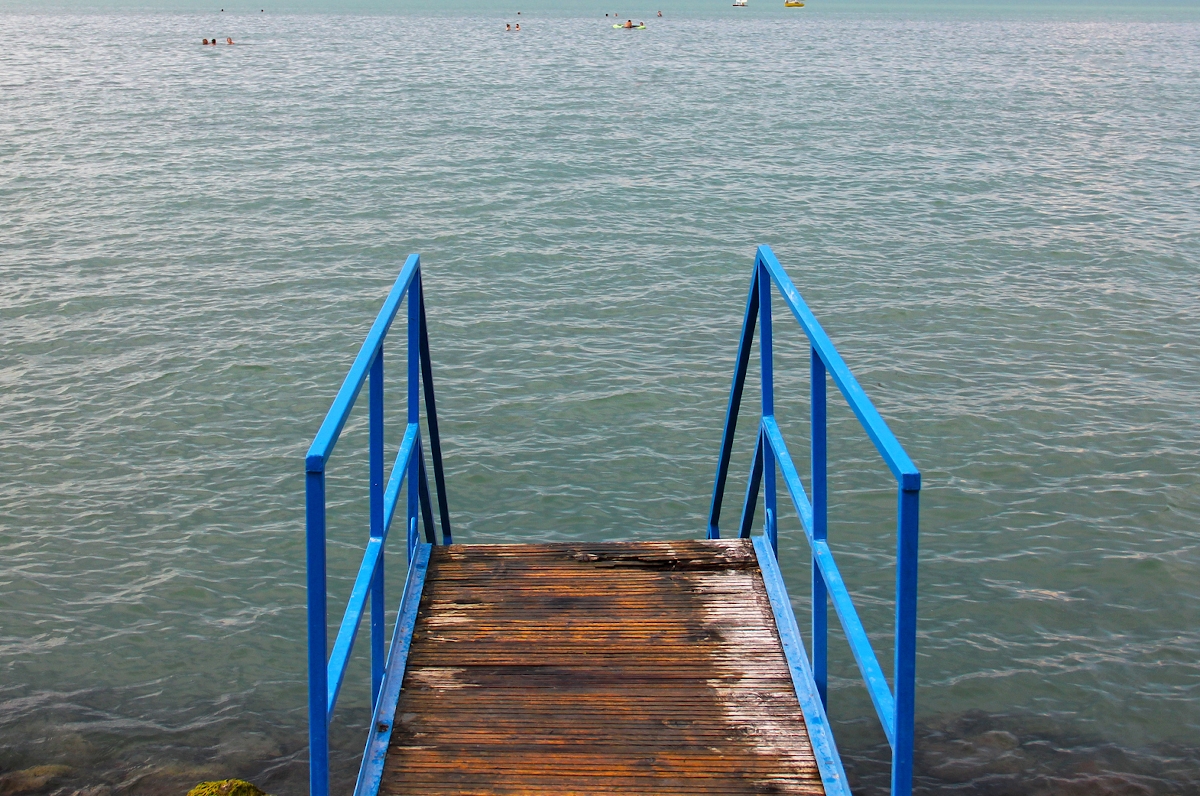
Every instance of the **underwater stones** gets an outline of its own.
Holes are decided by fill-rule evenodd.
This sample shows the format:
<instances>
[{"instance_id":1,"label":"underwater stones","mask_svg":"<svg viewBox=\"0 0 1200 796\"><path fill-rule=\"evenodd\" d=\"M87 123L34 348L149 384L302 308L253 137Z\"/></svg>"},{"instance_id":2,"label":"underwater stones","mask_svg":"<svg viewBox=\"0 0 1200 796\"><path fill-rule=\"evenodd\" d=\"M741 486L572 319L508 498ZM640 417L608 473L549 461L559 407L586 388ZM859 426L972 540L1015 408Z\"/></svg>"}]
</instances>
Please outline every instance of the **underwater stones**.
<instances>
[{"instance_id":1,"label":"underwater stones","mask_svg":"<svg viewBox=\"0 0 1200 796\"><path fill-rule=\"evenodd\" d=\"M148 765L138 766L124 771L114 786L114 792L131 796L175 796L186 792L191 783L208 781L220 776L230 769L209 765L200 766L176 762L171 762L161 765Z\"/></svg>"},{"instance_id":2,"label":"underwater stones","mask_svg":"<svg viewBox=\"0 0 1200 796\"><path fill-rule=\"evenodd\" d=\"M251 732L239 731L223 735L214 750L216 757L220 762L222 772L243 771L249 766L249 770L263 761L276 759L286 754L283 744L277 738L262 732Z\"/></svg>"},{"instance_id":3,"label":"underwater stones","mask_svg":"<svg viewBox=\"0 0 1200 796\"><path fill-rule=\"evenodd\" d=\"M989 714L979 710L928 717L917 724L916 774L918 785L915 792L934 794L952 793L956 796L1170 796L1200 796L1200 747L1163 743L1142 747L1125 746L1096 735L1082 735L1071 731L1070 725L1046 716L1024 713ZM871 779L862 792L887 793L887 763L879 763L877 769L859 765L859 780ZM879 760L886 761L887 747L880 750Z\"/></svg>"},{"instance_id":4,"label":"underwater stones","mask_svg":"<svg viewBox=\"0 0 1200 796\"><path fill-rule=\"evenodd\" d=\"M197 785L188 792L187 796L268 796L260 789L248 781L237 779L224 780L204 782Z\"/></svg>"},{"instance_id":5,"label":"underwater stones","mask_svg":"<svg viewBox=\"0 0 1200 796\"><path fill-rule=\"evenodd\" d=\"M944 781L960 783L976 779L982 770L991 774L1016 774L1028 767L1028 759L1020 749L1020 742L1016 735L1002 730L992 730L973 736L926 744L919 750L927 772Z\"/></svg>"},{"instance_id":6,"label":"underwater stones","mask_svg":"<svg viewBox=\"0 0 1200 796\"><path fill-rule=\"evenodd\" d=\"M41 790L54 781L71 772L71 767L64 765L41 765L8 773L0 776L0 796L12 796Z\"/></svg>"},{"instance_id":7,"label":"underwater stones","mask_svg":"<svg viewBox=\"0 0 1200 796\"><path fill-rule=\"evenodd\" d=\"M77 789L71 792L70 796L110 796L113 790L111 786L107 785L96 785Z\"/></svg>"}]
</instances>

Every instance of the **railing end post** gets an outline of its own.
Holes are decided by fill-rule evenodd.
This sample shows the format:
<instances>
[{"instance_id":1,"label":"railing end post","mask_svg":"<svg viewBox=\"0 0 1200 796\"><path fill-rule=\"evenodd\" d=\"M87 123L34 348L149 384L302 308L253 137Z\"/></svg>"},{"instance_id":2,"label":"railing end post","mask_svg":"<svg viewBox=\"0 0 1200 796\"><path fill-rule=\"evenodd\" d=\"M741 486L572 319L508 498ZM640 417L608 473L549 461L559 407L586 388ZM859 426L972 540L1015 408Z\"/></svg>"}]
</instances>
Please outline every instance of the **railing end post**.
<instances>
[{"instance_id":1,"label":"railing end post","mask_svg":"<svg viewBox=\"0 0 1200 796\"><path fill-rule=\"evenodd\" d=\"M912 789L915 718L915 680L917 617L919 541L919 490L902 488L899 492L896 609L895 664L894 676L895 688L895 708L893 737L892 796L910 796ZM912 472L915 477L919 489L919 473Z\"/></svg>"},{"instance_id":2,"label":"railing end post","mask_svg":"<svg viewBox=\"0 0 1200 796\"><path fill-rule=\"evenodd\" d=\"M310 463L306 475L306 578L309 705L310 796L327 796L329 787L328 711L327 702L327 626L325 492L323 457L316 455L319 469L313 469Z\"/></svg>"}]
</instances>

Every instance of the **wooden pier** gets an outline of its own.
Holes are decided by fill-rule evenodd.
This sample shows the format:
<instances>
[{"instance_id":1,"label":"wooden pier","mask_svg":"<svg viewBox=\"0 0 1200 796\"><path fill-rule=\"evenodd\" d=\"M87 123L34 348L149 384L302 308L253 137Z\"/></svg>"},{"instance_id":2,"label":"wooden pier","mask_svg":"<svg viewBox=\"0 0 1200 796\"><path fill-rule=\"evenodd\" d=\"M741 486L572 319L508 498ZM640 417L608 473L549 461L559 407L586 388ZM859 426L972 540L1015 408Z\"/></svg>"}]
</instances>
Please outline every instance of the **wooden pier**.
<instances>
[{"instance_id":1,"label":"wooden pier","mask_svg":"<svg viewBox=\"0 0 1200 796\"><path fill-rule=\"evenodd\" d=\"M757 248L712 488L705 541L457 545L450 524L419 255L408 256L305 455L305 533L308 628L309 796L331 796L329 728L361 625L369 615L372 718L353 796L416 794L851 794L827 715L829 608L832 604L892 752L891 796L912 796L920 473L873 405L769 247ZM826 389L833 381L893 475L897 492L895 624L890 685L852 600L829 541ZM325 469L359 395L365 391L368 405L369 530L363 557L331 647L329 643ZM775 415L772 301L776 292L810 342L809 488L803 483ZM757 327L762 407L735 539L721 540L721 513ZM809 544L811 657L805 648L777 559L780 482ZM407 308L407 423L391 472L385 466L383 345L403 303ZM389 645L386 641L385 547L394 521L407 549L408 571ZM753 533L761 491L762 534Z\"/></svg>"},{"instance_id":2,"label":"wooden pier","mask_svg":"<svg viewBox=\"0 0 1200 796\"><path fill-rule=\"evenodd\" d=\"M750 539L623 543L435 546L431 551L378 792L389 794L821 794L825 793L755 551Z\"/></svg>"}]
</instances>

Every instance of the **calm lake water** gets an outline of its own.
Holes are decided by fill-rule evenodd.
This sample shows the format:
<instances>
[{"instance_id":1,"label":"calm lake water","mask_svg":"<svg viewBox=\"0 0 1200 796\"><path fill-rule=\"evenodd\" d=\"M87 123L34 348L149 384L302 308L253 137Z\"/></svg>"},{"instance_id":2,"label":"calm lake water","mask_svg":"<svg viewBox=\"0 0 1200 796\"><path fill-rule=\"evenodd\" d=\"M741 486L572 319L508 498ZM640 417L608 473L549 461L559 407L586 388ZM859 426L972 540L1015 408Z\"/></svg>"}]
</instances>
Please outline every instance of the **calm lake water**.
<instances>
[{"instance_id":1,"label":"calm lake water","mask_svg":"<svg viewBox=\"0 0 1200 796\"><path fill-rule=\"evenodd\" d=\"M452 514L460 542L701 536L754 246L769 242L924 475L918 696L920 789L927 794L1200 794L1200 13L1185 6L849 6L815 0L805 10L672 5L631 8L527 3L521 13L465 4L452 13L284 13L272 8L7 12L0 15L0 767L4 793L169 794L212 776L246 776L279 796L306 792L302 456L407 252L423 256ZM889 656L894 502L889 476L842 402L831 407L832 541L882 659ZM356 414L331 463L331 608L339 615L366 533L365 428ZM883 739L844 643L833 640L831 711L855 783L868 794L885 781ZM802 332L784 317L777 328L779 413L805 471L807 370ZM367 720L366 663L358 656L334 724L338 787L352 782ZM792 512L782 517L781 555L802 625L808 617L806 547ZM389 450L398 445L403 385L398 334L391 357ZM604 11L649 20L646 32L612 31ZM404 548L390 556L391 594L398 597ZM735 496L749 463L740 445ZM238 46L201 47L213 35Z\"/></svg>"}]
</instances>

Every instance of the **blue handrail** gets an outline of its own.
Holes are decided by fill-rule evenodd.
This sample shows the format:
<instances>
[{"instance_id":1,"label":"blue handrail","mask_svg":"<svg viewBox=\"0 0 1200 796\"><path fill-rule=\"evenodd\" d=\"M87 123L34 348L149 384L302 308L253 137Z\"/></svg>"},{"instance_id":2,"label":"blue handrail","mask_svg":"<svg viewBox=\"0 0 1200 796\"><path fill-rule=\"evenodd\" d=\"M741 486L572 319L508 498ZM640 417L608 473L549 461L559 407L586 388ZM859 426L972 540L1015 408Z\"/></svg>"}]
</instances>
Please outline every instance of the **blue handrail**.
<instances>
[{"instance_id":1,"label":"blue handrail","mask_svg":"<svg viewBox=\"0 0 1200 796\"><path fill-rule=\"evenodd\" d=\"M741 537L750 537L760 486L764 486L764 533L775 556L778 552L776 478L779 470L810 544L812 572L812 674L821 704L804 709L810 727L825 727L827 704L827 603L832 601L892 750L891 795L911 796L912 783L915 683L916 610L920 474L849 369L769 247L762 244L757 251L728 405L708 524L708 539L720 537L719 521L732 452L733 440L748 368L756 323L760 334L762 414L739 526ZM827 542L827 463L826 378L831 376L895 478L898 486L898 525L893 692L886 679ZM773 283L810 341L812 500L808 498L775 418L771 305Z\"/></svg>"},{"instance_id":2,"label":"blue handrail","mask_svg":"<svg viewBox=\"0 0 1200 796\"><path fill-rule=\"evenodd\" d=\"M411 577L418 543L417 520L419 511L428 543L436 543L420 428L420 405L422 385L443 544L452 543L437 419L419 255L409 255L306 454L306 542L308 627L310 795L329 796L329 758L328 729L358 630L369 598L371 612L372 707L378 704L385 668L385 640L384 547L402 487L407 478L407 547ZM325 473L327 462L364 384L369 381L369 533L367 546L331 652L327 659L326 524ZM383 344L403 300L407 299L407 426L388 484L384 487L384 417Z\"/></svg>"}]
</instances>

